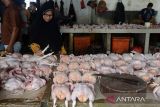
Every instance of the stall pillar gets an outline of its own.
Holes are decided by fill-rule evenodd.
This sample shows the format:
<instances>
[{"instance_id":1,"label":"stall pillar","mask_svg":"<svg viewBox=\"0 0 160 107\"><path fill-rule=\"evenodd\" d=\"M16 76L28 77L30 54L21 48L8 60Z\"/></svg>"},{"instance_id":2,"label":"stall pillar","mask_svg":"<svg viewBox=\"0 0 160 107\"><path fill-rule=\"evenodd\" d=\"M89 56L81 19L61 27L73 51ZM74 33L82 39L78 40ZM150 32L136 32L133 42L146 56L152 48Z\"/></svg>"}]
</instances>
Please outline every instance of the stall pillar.
<instances>
[{"instance_id":1,"label":"stall pillar","mask_svg":"<svg viewBox=\"0 0 160 107\"><path fill-rule=\"evenodd\" d=\"M73 52L73 35L74 37L73 33L70 33L69 36L69 53L72 54Z\"/></svg>"},{"instance_id":2,"label":"stall pillar","mask_svg":"<svg viewBox=\"0 0 160 107\"><path fill-rule=\"evenodd\" d=\"M149 47L149 45L150 33L146 33L145 37L146 35L145 39L145 43L144 52L145 54L148 53Z\"/></svg>"}]
</instances>

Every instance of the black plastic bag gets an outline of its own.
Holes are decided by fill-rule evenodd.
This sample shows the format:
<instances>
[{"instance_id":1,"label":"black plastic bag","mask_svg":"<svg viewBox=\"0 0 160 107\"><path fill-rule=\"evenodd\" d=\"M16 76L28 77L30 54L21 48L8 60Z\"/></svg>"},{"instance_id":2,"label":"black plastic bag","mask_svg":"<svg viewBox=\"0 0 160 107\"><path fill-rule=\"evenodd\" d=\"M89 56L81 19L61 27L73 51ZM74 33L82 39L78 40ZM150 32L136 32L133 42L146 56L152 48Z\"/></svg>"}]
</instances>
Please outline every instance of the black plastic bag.
<instances>
[{"instance_id":1,"label":"black plastic bag","mask_svg":"<svg viewBox=\"0 0 160 107\"><path fill-rule=\"evenodd\" d=\"M77 20L77 19L75 11L72 0L71 0L70 5L69 12L68 16L70 16L68 17L72 19L71 20L72 22L76 22Z\"/></svg>"},{"instance_id":2,"label":"black plastic bag","mask_svg":"<svg viewBox=\"0 0 160 107\"><path fill-rule=\"evenodd\" d=\"M63 17L64 15L64 6L63 8L64 4L63 0L61 0L60 3L60 12Z\"/></svg>"}]
</instances>

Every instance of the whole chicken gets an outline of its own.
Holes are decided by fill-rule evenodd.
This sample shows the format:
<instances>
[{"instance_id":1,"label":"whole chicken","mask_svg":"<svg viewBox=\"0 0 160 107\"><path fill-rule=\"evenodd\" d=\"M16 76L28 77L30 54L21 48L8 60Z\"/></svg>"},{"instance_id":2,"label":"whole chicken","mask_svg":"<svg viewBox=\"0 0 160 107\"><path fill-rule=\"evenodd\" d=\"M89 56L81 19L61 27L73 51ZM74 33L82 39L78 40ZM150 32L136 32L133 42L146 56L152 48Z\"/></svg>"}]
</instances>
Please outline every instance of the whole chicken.
<instances>
[{"instance_id":1,"label":"whole chicken","mask_svg":"<svg viewBox=\"0 0 160 107\"><path fill-rule=\"evenodd\" d=\"M39 69L43 72L43 76L48 80L50 75L52 72L51 66L50 68L48 65L39 65L38 68Z\"/></svg>"},{"instance_id":2,"label":"whole chicken","mask_svg":"<svg viewBox=\"0 0 160 107\"><path fill-rule=\"evenodd\" d=\"M57 66L57 70L60 71L67 71L68 69L68 65L65 63L61 63Z\"/></svg>"},{"instance_id":3,"label":"whole chicken","mask_svg":"<svg viewBox=\"0 0 160 107\"><path fill-rule=\"evenodd\" d=\"M150 66L155 67L160 67L160 60L151 60L150 62Z\"/></svg>"},{"instance_id":4,"label":"whole chicken","mask_svg":"<svg viewBox=\"0 0 160 107\"><path fill-rule=\"evenodd\" d=\"M81 81L82 79L81 73L78 71L72 71L70 72L68 77L70 82L75 82L76 83Z\"/></svg>"},{"instance_id":5,"label":"whole chicken","mask_svg":"<svg viewBox=\"0 0 160 107\"><path fill-rule=\"evenodd\" d=\"M51 91L52 89L51 95L53 102L53 107L56 107L56 103L57 99L62 100L66 99L65 100L65 107L68 107L68 101L70 101L71 95L71 93L68 86L66 85L54 85L53 83L52 87Z\"/></svg>"},{"instance_id":6,"label":"whole chicken","mask_svg":"<svg viewBox=\"0 0 160 107\"><path fill-rule=\"evenodd\" d=\"M138 60L132 60L132 62L131 62L133 67L135 70L139 70L145 67L146 65L146 63L142 61Z\"/></svg>"},{"instance_id":7,"label":"whole chicken","mask_svg":"<svg viewBox=\"0 0 160 107\"><path fill-rule=\"evenodd\" d=\"M23 61L21 64L21 67L25 69L31 69L36 66L36 63L34 62Z\"/></svg>"},{"instance_id":8,"label":"whole chicken","mask_svg":"<svg viewBox=\"0 0 160 107\"><path fill-rule=\"evenodd\" d=\"M91 68L90 64L88 63L90 62L84 62L80 64L79 68L83 70L90 70Z\"/></svg>"},{"instance_id":9,"label":"whole chicken","mask_svg":"<svg viewBox=\"0 0 160 107\"><path fill-rule=\"evenodd\" d=\"M68 82L68 77L66 73L62 72L56 72L55 74L54 72L54 76L53 80L54 84L63 84L67 82Z\"/></svg>"},{"instance_id":10,"label":"whole chicken","mask_svg":"<svg viewBox=\"0 0 160 107\"><path fill-rule=\"evenodd\" d=\"M42 79L42 78L34 76L31 77L27 79L29 80L26 80L25 85L25 89L28 90L38 90L39 89L46 84L46 80Z\"/></svg>"},{"instance_id":11,"label":"whole chicken","mask_svg":"<svg viewBox=\"0 0 160 107\"><path fill-rule=\"evenodd\" d=\"M112 60L109 58L105 58L103 61L103 65L111 67L114 65Z\"/></svg>"},{"instance_id":12,"label":"whole chicken","mask_svg":"<svg viewBox=\"0 0 160 107\"><path fill-rule=\"evenodd\" d=\"M115 66L118 67L126 65L126 62L123 60L116 60L118 61L114 61Z\"/></svg>"},{"instance_id":13,"label":"whole chicken","mask_svg":"<svg viewBox=\"0 0 160 107\"><path fill-rule=\"evenodd\" d=\"M142 54L137 53L133 55L133 59L136 60L144 61L145 59L144 55Z\"/></svg>"},{"instance_id":14,"label":"whole chicken","mask_svg":"<svg viewBox=\"0 0 160 107\"><path fill-rule=\"evenodd\" d=\"M62 63L66 63L66 64L70 63L70 57L67 55L60 55L60 62Z\"/></svg>"},{"instance_id":15,"label":"whole chicken","mask_svg":"<svg viewBox=\"0 0 160 107\"><path fill-rule=\"evenodd\" d=\"M82 82L94 84L96 83L96 77L92 74L94 73L84 73L82 77Z\"/></svg>"},{"instance_id":16,"label":"whole chicken","mask_svg":"<svg viewBox=\"0 0 160 107\"><path fill-rule=\"evenodd\" d=\"M122 73L133 74L134 72L133 68L132 67L128 65L123 65L125 66L121 66L117 68L115 69L118 70L116 69L120 70L116 72L119 72L121 74Z\"/></svg>"},{"instance_id":17,"label":"whole chicken","mask_svg":"<svg viewBox=\"0 0 160 107\"><path fill-rule=\"evenodd\" d=\"M8 66L11 68L19 68L20 66L20 61L16 61L12 60L13 61L7 61Z\"/></svg>"},{"instance_id":18,"label":"whole chicken","mask_svg":"<svg viewBox=\"0 0 160 107\"><path fill-rule=\"evenodd\" d=\"M121 57L119 54L112 53L108 56L114 61L121 59L122 55Z\"/></svg>"},{"instance_id":19,"label":"whole chicken","mask_svg":"<svg viewBox=\"0 0 160 107\"><path fill-rule=\"evenodd\" d=\"M20 80L13 77L13 78L8 79L4 85L4 89L9 90L7 91L17 92L17 90L23 90L24 88L24 83Z\"/></svg>"},{"instance_id":20,"label":"whole chicken","mask_svg":"<svg viewBox=\"0 0 160 107\"><path fill-rule=\"evenodd\" d=\"M69 70L78 70L79 69L79 65L78 62L71 62L71 64L70 62L68 66Z\"/></svg>"},{"instance_id":21,"label":"whole chicken","mask_svg":"<svg viewBox=\"0 0 160 107\"><path fill-rule=\"evenodd\" d=\"M114 69L110 67L104 66L100 66L102 67L97 68L97 71L101 74L107 74L112 73L116 73L115 69Z\"/></svg>"},{"instance_id":22,"label":"whole chicken","mask_svg":"<svg viewBox=\"0 0 160 107\"><path fill-rule=\"evenodd\" d=\"M160 52L158 52L154 54L153 57L154 57L158 60L160 60Z\"/></svg>"},{"instance_id":23,"label":"whole chicken","mask_svg":"<svg viewBox=\"0 0 160 107\"><path fill-rule=\"evenodd\" d=\"M95 91L91 89L88 85L84 84L80 83L82 84L75 84L73 87L73 91L71 95L72 105L72 107L75 107L76 105L76 99L77 97L79 101L82 102L86 102L89 98L89 107L93 107L93 102L95 98L94 92Z\"/></svg>"},{"instance_id":24,"label":"whole chicken","mask_svg":"<svg viewBox=\"0 0 160 107\"><path fill-rule=\"evenodd\" d=\"M122 55L123 59L127 62L130 62L132 59L132 55L130 54L124 54Z\"/></svg>"},{"instance_id":25,"label":"whole chicken","mask_svg":"<svg viewBox=\"0 0 160 107\"><path fill-rule=\"evenodd\" d=\"M4 69L5 70L1 70L0 73L0 80L4 80L8 79L9 75L7 71Z\"/></svg>"},{"instance_id":26,"label":"whole chicken","mask_svg":"<svg viewBox=\"0 0 160 107\"><path fill-rule=\"evenodd\" d=\"M5 60L0 60L0 69L7 69L9 66Z\"/></svg>"},{"instance_id":27,"label":"whole chicken","mask_svg":"<svg viewBox=\"0 0 160 107\"><path fill-rule=\"evenodd\" d=\"M14 53L10 55L15 58L20 59L22 58L22 54L18 53Z\"/></svg>"}]
</instances>

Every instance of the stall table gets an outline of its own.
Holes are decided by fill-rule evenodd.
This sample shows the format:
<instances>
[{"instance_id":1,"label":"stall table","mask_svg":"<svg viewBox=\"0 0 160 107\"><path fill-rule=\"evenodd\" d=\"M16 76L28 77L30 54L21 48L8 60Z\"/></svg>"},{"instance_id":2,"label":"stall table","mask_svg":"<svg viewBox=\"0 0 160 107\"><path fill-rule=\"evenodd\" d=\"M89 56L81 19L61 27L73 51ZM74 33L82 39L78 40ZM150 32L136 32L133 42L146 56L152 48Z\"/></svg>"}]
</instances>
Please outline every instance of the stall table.
<instances>
[{"instance_id":1,"label":"stall table","mask_svg":"<svg viewBox=\"0 0 160 107\"><path fill-rule=\"evenodd\" d=\"M69 49L70 53L73 53L73 39L74 33L100 33L104 35L104 46L106 49L106 53L110 53L111 51L111 34L114 33L114 34L117 33L136 33L145 34L145 40L144 49L144 53L148 53L149 51L149 46L150 34L153 33L160 33L160 30L158 29L145 28L141 29L98 29L94 28L90 29L80 28L67 28L61 27L60 32L63 33L69 33Z\"/></svg>"},{"instance_id":2,"label":"stall table","mask_svg":"<svg viewBox=\"0 0 160 107\"><path fill-rule=\"evenodd\" d=\"M0 89L0 107L43 107L46 101L47 102L48 100L46 98L48 94L48 90L49 90L51 85L49 84L52 82L49 82L51 81L47 82L47 84L39 89L40 90L35 90L27 91L21 94L16 95L15 93L15 95L10 93L7 91L2 89L1 91Z\"/></svg>"}]
</instances>

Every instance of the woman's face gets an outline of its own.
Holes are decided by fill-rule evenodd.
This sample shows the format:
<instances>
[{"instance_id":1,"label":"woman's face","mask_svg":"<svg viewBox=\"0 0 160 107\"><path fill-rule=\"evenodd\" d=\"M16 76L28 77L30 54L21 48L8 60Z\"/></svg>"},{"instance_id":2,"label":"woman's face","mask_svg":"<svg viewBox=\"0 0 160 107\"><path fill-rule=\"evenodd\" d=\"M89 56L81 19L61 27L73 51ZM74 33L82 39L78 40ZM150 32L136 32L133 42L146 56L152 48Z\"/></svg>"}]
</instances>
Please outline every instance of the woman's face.
<instances>
[{"instance_id":1,"label":"woman's face","mask_svg":"<svg viewBox=\"0 0 160 107\"><path fill-rule=\"evenodd\" d=\"M43 20L46 22L50 22L52 20L53 16L53 14L51 10L47 11L43 14Z\"/></svg>"}]
</instances>

